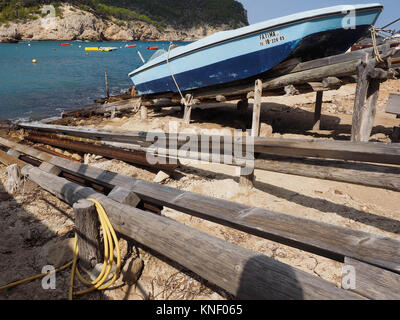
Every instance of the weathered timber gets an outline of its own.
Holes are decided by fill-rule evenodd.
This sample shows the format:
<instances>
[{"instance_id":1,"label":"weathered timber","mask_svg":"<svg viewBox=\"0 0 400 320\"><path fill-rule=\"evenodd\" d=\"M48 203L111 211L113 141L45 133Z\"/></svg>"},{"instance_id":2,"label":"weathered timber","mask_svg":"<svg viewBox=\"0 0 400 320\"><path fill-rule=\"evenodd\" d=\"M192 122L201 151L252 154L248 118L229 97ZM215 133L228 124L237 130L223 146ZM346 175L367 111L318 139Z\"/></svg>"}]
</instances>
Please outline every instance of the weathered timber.
<instances>
[{"instance_id":1,"label":"weathered timber","mask_svg":"<svg viewBox=\"0 0 400 320\"><path fill-rule=\"evenodd\" d=\"M258 169L275 172L328 180L343 182L396 191L400 193L400 167L384 166L343 161L293 158L270 156L264 155L255 160L254 167Z\"/></svg>"},{"instance_id":2,"label":"weathered timber","mask_svg":"<svg viewBox=\"0 0 400 320\"><path fill-rule=\"evenodd\" d=\"M252 123L251 136L256 137L260 136L260 125L261 125L260 121L261 113L262 85L262 81L258 79L255 82L254 94L253 111ZM249 188L253 187L255 181L254 170L250 173L246 172L248 168L241 168L240 177L240 181L239 182L241 186L244 186Z\"/></svg>"},{"instance_id":3,"label":"weathered timber","mask_svg":"<svg viewBox=\"0 0 400 320\"><path fill-rule=\"evenodd\" d=\"M312 157L359 161L392 164L400 164L400 147L394 144L366 142L355 142L323 140L307 140L295 139L273 138L258 137L254 139L254 151L257 153L262 153L296 157ZM179 147L185 144L191 139L195 141L201 141L201 138L211 141L213 137L205 135L200 136L184 134L185 135L126 131L110 130L98 130L90 128L86 128L62 126L56 126L40 124L21 124L20 127L26 129L61 133L74 136L118 142L139 144L142 146L151 146L154 142L154 138L156 135L159 142L169 146L169 141L177 141L176 147ZM224 149L224 143L225 139L233 139L229 137L220 136L221 144L219 152ZM214 151L210 149L210 154Z\"/></svg>"},{"instance_id":4,"label":"weathered timber","mask_svg":"<svg viewBox=\"0 0 400 320\"><path fill-rule=\"evenodd\" d=\"M16 164L18 165L21 170L27 163L13 156L8 154L8 153L1 150L0 151L0 162L7 166L14 164Z\"/></svg>"},{"instance_id":5,"label":"weathered timber","mask_svg":"<svg viewBox=\"0 0 400 320\"><path fill-rule=\"evenodd\" d=\"M120 233L165 256L232 294L240 299L361 299L359 295L343 290L322 279L252 251L235 245L179 223L169 218L149 214L141 210L114 201L96 192L90 188L83 188L62 178L52 176L34 167L26 166L24 172L29 179L71 205L82 199L90 197L99 201L105 209L115 229Z\"/></svg>"},{"instance_id":6,"label":"weathered timber","mask_svg":"<svg viewBox=\"0 0 400 320\"><path fill-rule=\"evenodd\" d=\"M366 56L365 59L358 67L358 81L356 91L356 97L355 97L351 137L352 141L361 141L365 142L369 140L373 125L376 113L376 104L378 99L380 84L380 80L375 78L369 77L376 67L376 59L369 60Z\"/></svg>"},{"instance_id":7,"label":"weathered timber","mask_svg":"<svg viewBox=\"0 0 400 320\"><path fill-rule=\"evenodd\" d=\"M109 198L113 200L122 204L125 204L130 206L135 207L139 204L140 200L140 199L133 191L122 188L116 185L108 195Z\"/></svg>"},{"instance_id":8,"label":"weathered timber","mask_svg":"<svg viewBox=\"0 0 400 320\"><path fill-rule=\"evenodd\" d=\"M314 115L314 121L313 130L320 130L321 114L323 99L323 91L317 91L316 97L316 101Z\"/></svg>"},{"instance_id":9,"label":"weathered timber","mask_svg":"<svg viewBox=\"0 0 400 320\"><path fill-rule=\"evenodd\" d=\"M142 152L133 152L106 146L100 146L74 141L58 139L54 139L37 135L31 134L25 139L32 141L46 144L80 152L86 152L120 160L138 164L163 170L169 171L169 172L173 171L177 168L178 164L171 164L166 158L164 162L155 164L151 164L147 161L146 154Z\"/></svg>"},{"instance_id":10,"label":"weathered timber","mask_svg":"<svg viewBox=\"0 0 400 320\"><path fill-rule=\"evenodd\" d=\"M262 89L262 85L263 85L261 80L257 80L255 83L255 93L253 105L252 131L251 134L254 137L258 137L260 133L260 121L261 107Z\"/></svg>"},{"instance_id":11,"label":"weathered timber","mask_svg":"<svg viewBox=\"0 0 400 320\"><path fill-rule=\"evenodd\" d=\"M57 176L61 173L61 169L58 168L58 167L51 164L47 162L42 162L39 167L41 170L46 172Z\"/></svg>"},{"instance_id":12,"label":"weathered timber","mask_svg":"<svg viewBox=\"0 0 400 320\"><path fill-rule=\"evenodd\" d=\"M78 243L80 264L85 270L90 270L98 263L102 262L102 252L101 250L102 246L100 238L100 224L96 208L93 202L86 200L82 198L73 204L72 203L75 216L75 227L78 238Z\"/></svg>"},{"instance_id":13,"label":"weathered timber","mask_svg":"<svg viewBox=\"0 0 400 320\"><path fill-rule=\"evenodd\" d=\"M400 169L396 167L360 163L344 161L292 158L267 155L263 155L254 160L254 168L263 170L309 177L314 178L343 182L391 190L396 191L400 191L400 180L399 182ZM25 152L34 156L39 154L39 158L45 161L49 161L52 157L45 153L41 153L31 148L0 139L0 143L12 148L18 148L21 152ZM186 159L199 160L213 162L214 154L195 153L179 153L179 159ZM151 149L125 144L120 147L127 148L131 148L144 152L153 153ZM237 166L244 166L243 159L238 159L233 156L232 163L227 164ZM171 156L170 150L158 149L157 155L165 156ZM178 155L174 154L172 156L176 157Z\"/></svg>"},{"instance_id":14,"label":"weathered timber","mask_svg":"<svg viewBox=\"0 0 400 320\"><path fill-rule=\"evenodd\" d=\"M352 291L370 299L377 300L400 300L400 275L372 265L361 262L357 260L346 257L345 260L345 266L352 266L355 270L355 289L349 289Z\"/></svg>"},{"instance_id":15,"label":"weathered timber","mask_svg":"<svg viewBox=\"0 0 400 320\"><path fill-rule=\"evenodd\" d=\"M118 186L125 188L134 192L143 200L156 205L169 207L192 215L275 241L341 261L347 256L399 272L400 268L400 256L399 241L385 237L297 217L227 201L213 198L160 185L102 170L54 156L50 162L65 171L105 185L111 188ZM24 148L25 152L30 151ZM0 138L0 143L4 143Z\"/></svg>"},{"instance_id":16,"label":"weathered timber","mask_svg":"<svg viewBox=\"0 0 400 320\"><path fill-rule=\"evenodd\" d=\"M282 88L286 85L295 84L299 84L321 80L325 78L332 77L340 78L354 75L358 64L365 55L372 56L374 51L372 47L350 53L346 53L301 63L297 60L293 59L276 67L268 72L268 78L261 79L264 83L264 90L265 94L273 94L269 88ZM212 99L219 95L224 95L228 100L230 96L240 96L248 93L253 90L251 84L240 84L229 86L225 85L215 89L203 88L185 92L193 94L198 99ZM389 56L394 54L399 43L398 41L391 41L377 47L383 57ZM178 97L176 93L169 92L161 95L157 94L157 97ZM292 74L297 74L292 79L291 76Z\"/></svg>"},{"instance_id":17,"label":"weathered timber","mask_svg":"<svg viewBox=\"0 0 400 320\"><path fill-rule=\"evenodd\" d=\"M64 170L97 182L106 184L111 187L117 185L133 191L143 200L155 204L168 207L253 234L259 236L332 258L340 260L347 256L400 272L400 261L399 242L393 239L305 219L218 199L170 188L166 189L164 186L116 174L73 162L55 156L51 162Z\"/></svg>"},{"instance_id":18,"label":"weathered timber","mask_svg":"<svg viewBox=\"0 0 400 320\"><path fill-rule=\"evenodd\" d=\"M107 113L111 113L114 110L116 114L134 109L136 104L140 100L137 98L132 98L134 99L129 99L102 105L94 105L89 107L68 112L64 112L62 115L63 118L68 117L88 117L94 115L103 115Z\"/></svg>"}]
</instances>

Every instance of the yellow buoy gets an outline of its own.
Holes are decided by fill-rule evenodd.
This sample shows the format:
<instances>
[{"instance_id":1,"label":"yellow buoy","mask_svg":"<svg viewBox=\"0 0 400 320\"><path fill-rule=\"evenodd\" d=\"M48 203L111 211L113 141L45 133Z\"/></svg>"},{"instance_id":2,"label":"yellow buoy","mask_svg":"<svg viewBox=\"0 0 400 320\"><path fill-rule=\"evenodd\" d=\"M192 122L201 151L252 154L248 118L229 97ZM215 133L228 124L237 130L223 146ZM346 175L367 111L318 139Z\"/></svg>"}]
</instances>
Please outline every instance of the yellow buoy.
<instances>
[{"instance_id":1,"label":"yellow buoy","mask_svg":"<svg viewBox=\"0 0 400 320\"><path fill-rule=\"evenodd\" d=\"M36 64L38 62L36 61L38 60L34 59L33 58L32 63Z\"/></svg>"}]
</instances>

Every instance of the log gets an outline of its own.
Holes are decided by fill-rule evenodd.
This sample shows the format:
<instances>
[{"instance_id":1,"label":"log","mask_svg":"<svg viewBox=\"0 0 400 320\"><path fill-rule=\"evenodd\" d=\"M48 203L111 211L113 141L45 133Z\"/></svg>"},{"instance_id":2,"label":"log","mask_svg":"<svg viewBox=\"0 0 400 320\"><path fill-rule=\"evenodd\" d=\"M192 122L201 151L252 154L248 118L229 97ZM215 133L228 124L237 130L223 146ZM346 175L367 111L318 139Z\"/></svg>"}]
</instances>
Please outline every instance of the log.
<instances>
[{"instance_id":1,"label":"log","mask_svg":"<svg viewBox=\"0 0 400 320\"><path fill-rule=\"evenodd\" d=\"M71 205L82 199L89 197L96 199L103 205L116 231L169 258L240 299L346 299L357 300L361 298L359 295L343 290L324 280L262 255L235 245L179 223L169 218L149 214L141 210L115 202L103 195L96 193L93 189L81 187L62 178L52 176L36 168L27 166L24 171L29 179Z\"/></svg>"},{"instance_id":2,"label":"log","mask_svg":"<svg viewBox=\"0 0 400 320\"><path fill-rule=\"evenodd\" d=\"M353 141L357 141L368 142L372 129L376 113L376 104L378 99L380 84L380 79L371 79L369 75L374 69L376 65L376 61L375 59L367 61L367 56L362 64L360 64L358 68L358 81L356 91L356 96L354 106L351 139Z\"/></svg>"},{"instance_id":3,"label":"log","mask_svg":"<svg viewBox=\"0 0 400 320\"><path fill-rule=\"evenodd\" d=\"M275 212L188 192L128 177L70 161L59 157L54 157L50 162L66 171L111 188L118 186L125 188L134 192L143 200L156 205L169 207L198 217L218 223L255 235L328 257L342 262L346 256L399 272L400 268L400 253L398 249L400 242L396 240L350 229Z\"/></svg>"},{"instance_id":4,"label":"log","mask_svg":"<svg viewBox=\"0 0 400 320\"><path fill-rule=\"evenodd\" d=\"M396 191L400 191L400 185L399 180L400 170L396 167L340 161L311 159L291 158L267 155L263 155L255 159L254 168L258 169L296 175L362 185ZM41 152L29 147L14 143L0 137L0 143L10 148L14 148L44 161L51 161L53 157L46 153ZM192 154L188 153L185 155L181 154L179 157L196 160L202 159L206 161L212 162L212 154L207 155L203 154ZM231 165L242 166L242 162L234 157ZM151 152L150 150L137 146L136 150L144 152ZM163 154L163 150L159 150L159 154L169 156L168 149ZM119 147L128 148L136 148L131 145L126 144Z\"/></svg>"},{"instance_id":5,"label":"log","mask_svg":"<svg viewBox=\"0 0 400 320\"><path fill-rule=\"evenodd\" d=\"M371 162L390 164L400 164L400 147L394 144L366 142L357 142L322 140L320 139L310 140L256 137L254 144L254 152L259 153L272 154L284 156L299 157L312 157ZM62 126L56 126L40 124L24 124L19 127L26 129L60 133L75 136L116 142L129 143L135 143L144 146L149 146L154 143L153 140L147 141L148 136L155 133L110 130L98 130L90 128L86 128ZM199 136L195 135L184 135L184 139L175 134L160 134L159 141L164 142L168 146L169 140L178 140L177 145L179 147L185 144L190 139L201 141ZM223 142L225 138L221 136L221 150L223 150ZM202 137L208 137L210 141L212 137L203 135Z\"/></svg>"},{"instance_id":6,"label":"log","mask_svg":"<svg viewBox=\"0 0 400 320\"><path fill-rule=\"evenodd\" d=\"M345 262L345 266L352 266L355 270L355 285L356 285L355 289L351 289L351 291L359 294L370 299L379 300L400 300L400 275L372 265L361 262L357 260L346 257Z\"/></svg>"},{"instance_id":7,"label":"log","mask_svg":"<svg viewBox=\"0 0 400 320\"><path fill-rule=\"evenodd\" d=\"M93 202L83 199L81 199L73 204L73 208L75 216L75 227L78 238L78 243L80 264L85 270L90 270L102 261L102 245L100 239L100 225L96 208ZM51 173L47 177L52 178Z\"/></svg>"}]
</instances>

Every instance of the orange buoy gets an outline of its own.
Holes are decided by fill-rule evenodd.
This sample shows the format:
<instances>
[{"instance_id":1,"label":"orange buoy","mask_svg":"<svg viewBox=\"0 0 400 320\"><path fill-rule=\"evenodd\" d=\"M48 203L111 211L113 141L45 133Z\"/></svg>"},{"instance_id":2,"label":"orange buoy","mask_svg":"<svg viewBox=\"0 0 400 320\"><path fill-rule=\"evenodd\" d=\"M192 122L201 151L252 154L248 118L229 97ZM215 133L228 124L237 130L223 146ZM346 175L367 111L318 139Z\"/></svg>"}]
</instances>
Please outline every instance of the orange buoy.
<instances>
[{"instance_id":1,"label":"orange buoy","mask_svg":"<svg viewBox=\"0 0 400 320\"><path fill-rule=\"evenodd\" d=\"M36 61L38 60L34 59L33 58L32 63L36 64L38 62Z\"/></svg>"},{"instance_id":2,"label":"orange buoy","mask_svg":"<svg viewBox=\"0 0 400 320\"><path fill-rule=\"evenodd\" d=\"M156 50L160 48L157 46L150 46L146 48L149 50Z\"/></svg>"}]
</instances>

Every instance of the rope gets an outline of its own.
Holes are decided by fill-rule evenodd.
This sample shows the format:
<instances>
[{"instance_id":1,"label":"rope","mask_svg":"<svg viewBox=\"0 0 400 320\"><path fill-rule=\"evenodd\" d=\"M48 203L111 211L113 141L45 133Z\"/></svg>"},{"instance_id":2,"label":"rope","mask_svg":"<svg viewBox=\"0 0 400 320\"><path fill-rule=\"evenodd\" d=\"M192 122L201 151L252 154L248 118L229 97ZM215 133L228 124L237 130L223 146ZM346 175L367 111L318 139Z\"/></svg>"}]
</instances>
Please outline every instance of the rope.
<instances>
[{"instance_id":1,"label":"rope","mask_svg":"<svg viewBox=\"0 0 400 320\"><path fill-rule=\"evenodd\" d=\"M385 62L384 61L381 56L379 52L379 50L377 44L376 36L377 34L377 30L375 26L372 26L371 31L371 36L373 44L374 51L376 60L381 63Z\"/></svg>"},{"instance_id":2,"label":"rope","mask_svg":"<svg viewBox=\"0 0 400 320\"><path fill-rule=\"evenodd\" d=\"M59 272L67 268L72 265L69 293L69 300L72 300L73 296L76 296L91 292L95 290L103 290L108 288L113 284L114 284L119 275L121 267L121 257L118 239L109 219L102 205L96 200L91 198L87 200L94 202L102 228L104 237L104 260L103 267L98 277L93 281L88 281L82 276L77 267L77 262L79 257L78 242L77 234L75 232L74 255L73 260L55 270L45 273L40 274L21 280L0 287L0 291L44 277L53 273ZM77 275L80 281L86 285L91 287L85 290L74 292L74 284L75 274ZM111 271L114 261L114 246L117 252L117 262L115 274L109 282L105 283Z\"/></svg>"}]
</instances>

